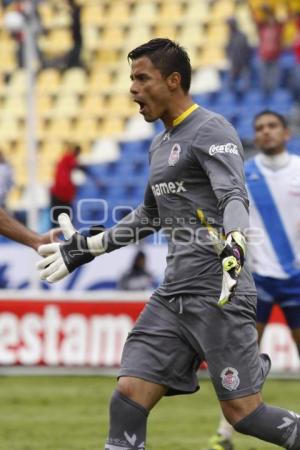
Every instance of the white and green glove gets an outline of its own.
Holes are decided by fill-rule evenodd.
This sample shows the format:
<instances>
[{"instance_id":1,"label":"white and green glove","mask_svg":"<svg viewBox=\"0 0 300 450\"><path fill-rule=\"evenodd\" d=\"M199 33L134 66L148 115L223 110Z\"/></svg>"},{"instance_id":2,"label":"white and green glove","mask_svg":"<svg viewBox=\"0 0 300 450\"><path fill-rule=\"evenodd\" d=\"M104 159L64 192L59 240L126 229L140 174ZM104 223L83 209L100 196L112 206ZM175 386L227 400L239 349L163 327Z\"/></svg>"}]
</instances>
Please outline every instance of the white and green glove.
<instances>
[{"instance_id":1,"label":"white and green glove","mask_svg":"<svg viewBox=\"0 0 300 450\"><path fill-rule=\"evenodd\" d=\"M207 230L211 241L217 254L218 254L221 260L222 268L223 272L221 293L217 304L222 307L231 300L231 298L234 293L241 270L244 263L246 248L246 240L243 234L238 231L233 231L227 235L227 239L223 234L218 232L206 219L204 212L199 208L196 213L197 216L201 223Z\"/></svg>"},{"instance_id":2,"label":"white and green glove","mask_svg":"<svg viewBox=\"0 0 300 450\"><path fill-rule=\"evenodd\" d=\"M234 293L237 284L238 278L242 269L244 263L246 248L246 243L245 238L241 232L237 231L232 231L228 236L224 243L224 247L220 254L223 272L222 284L222 288L219 300L218 301L218 305L222 307L229 301Z\"/></svg>"}]
</instances>

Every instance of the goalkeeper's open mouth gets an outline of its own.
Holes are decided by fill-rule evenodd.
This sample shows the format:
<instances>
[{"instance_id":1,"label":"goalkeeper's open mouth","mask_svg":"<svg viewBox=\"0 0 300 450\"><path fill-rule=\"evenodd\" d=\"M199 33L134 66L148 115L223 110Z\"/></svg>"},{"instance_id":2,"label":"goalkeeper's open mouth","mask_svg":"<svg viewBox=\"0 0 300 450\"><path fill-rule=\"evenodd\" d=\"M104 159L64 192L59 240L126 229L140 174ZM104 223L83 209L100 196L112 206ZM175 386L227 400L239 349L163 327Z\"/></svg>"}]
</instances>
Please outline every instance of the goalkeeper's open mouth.
<instances>
[{"instance_id":1,"label":"goalkeeper's open mouth","mask_svg":"<svg viewBox=\"0 0 300 450\"><path fill-rule=\"evenodd\" d=\"M140 114L144 114L145 110L145 108L146 104L143 102L139 100L135 100L133 101L139 105L139 112Z\"/></svg>"}]
</instances>

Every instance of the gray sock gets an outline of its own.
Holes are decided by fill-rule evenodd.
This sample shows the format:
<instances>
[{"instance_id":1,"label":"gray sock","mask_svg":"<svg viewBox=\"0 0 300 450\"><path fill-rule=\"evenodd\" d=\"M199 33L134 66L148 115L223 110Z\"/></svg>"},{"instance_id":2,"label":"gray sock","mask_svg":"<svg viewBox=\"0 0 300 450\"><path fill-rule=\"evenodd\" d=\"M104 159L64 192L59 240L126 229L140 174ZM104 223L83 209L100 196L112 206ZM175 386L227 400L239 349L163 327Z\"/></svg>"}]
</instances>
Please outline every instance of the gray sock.
<instances>
[{"instance_id":1,"label":"gray sock","mask_svg":"<svg viewBox=\"0 0 300 450\"><path fill-rule=\"evenodd\" d=\"M125 396L116 390L112 396L110 404L110 425L109 436L105 445L105 450L122 450L126 449L139 450L145 450L146 430L148 411L140 405Z\"/></svg>"},{"instance_id":2,"label":"gray sock","mask_svg":"<svg viewBox=\"0 0 300 450\"><path fill-rule=\"evenodd\" d=\"M262 404L249 415L237 423L234 427L237 431L244 434L251 435L263 440L291 450L300 450L300 416L293 412L264 404Z\"/></svg>"}]
</instances>

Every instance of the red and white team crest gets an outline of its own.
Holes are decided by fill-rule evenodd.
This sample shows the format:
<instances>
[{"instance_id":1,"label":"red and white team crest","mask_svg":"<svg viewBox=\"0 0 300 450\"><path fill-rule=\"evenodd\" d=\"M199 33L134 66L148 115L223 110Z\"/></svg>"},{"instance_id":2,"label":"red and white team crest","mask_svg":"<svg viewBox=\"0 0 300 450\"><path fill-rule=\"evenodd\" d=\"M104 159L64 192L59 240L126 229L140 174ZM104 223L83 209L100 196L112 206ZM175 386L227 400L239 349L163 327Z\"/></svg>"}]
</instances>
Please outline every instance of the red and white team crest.
<instances>
[{"instance_id":1,"label":"red and white team crest","mask_svg":"<svg viewBox=\"0 0 300 450\"><path fill-rule=\"evenodd\" d=\"M179 160L181 151L181 149L180 145L176 143L172 148L169 156L168 163L169 166L175 166Z\"/></svg>"},{"instance_id":2,"label":"red and white team crest","mask_svg":"<svg viewBox=\"0 0 300 450\"><path fill-rule=\"evenodd\" d=\"M230 391L236 390L240 383L240 379L238 375L238 371L234 368L230 367L226 367L221 373L222 384L224 388Z\"/></svg>"}]
</instances>

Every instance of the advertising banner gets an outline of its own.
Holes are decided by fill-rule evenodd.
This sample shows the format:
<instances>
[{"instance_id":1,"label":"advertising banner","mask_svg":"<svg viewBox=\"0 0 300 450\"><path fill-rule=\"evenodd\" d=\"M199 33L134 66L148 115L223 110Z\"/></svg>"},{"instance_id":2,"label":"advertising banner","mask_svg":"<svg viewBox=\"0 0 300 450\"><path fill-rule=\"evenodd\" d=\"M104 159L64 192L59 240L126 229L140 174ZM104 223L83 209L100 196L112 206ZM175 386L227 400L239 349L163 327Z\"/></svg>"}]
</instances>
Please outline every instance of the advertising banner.
<instances>
[{"instance_id":1,"label":"advertising banner","mask_svg":"<svg viewBox=\"0 0 300 450\"><path fill-rule=\"evenodd\" d=\"M0 366L33 366L66 367L117 368L120 363L121 352L128 333L131 329L149 297L150 293L127 293L115 291L108 291L96 293L83 293L74 297L47 295L33 296L17 293L6 296L3 290L0 300ZM297 351L289 330L280 311L275 309L270 323L267 327L262 341L261 350L271 356L274 371L296 372L300 366Z\"/></svg>"}]
</instances>

